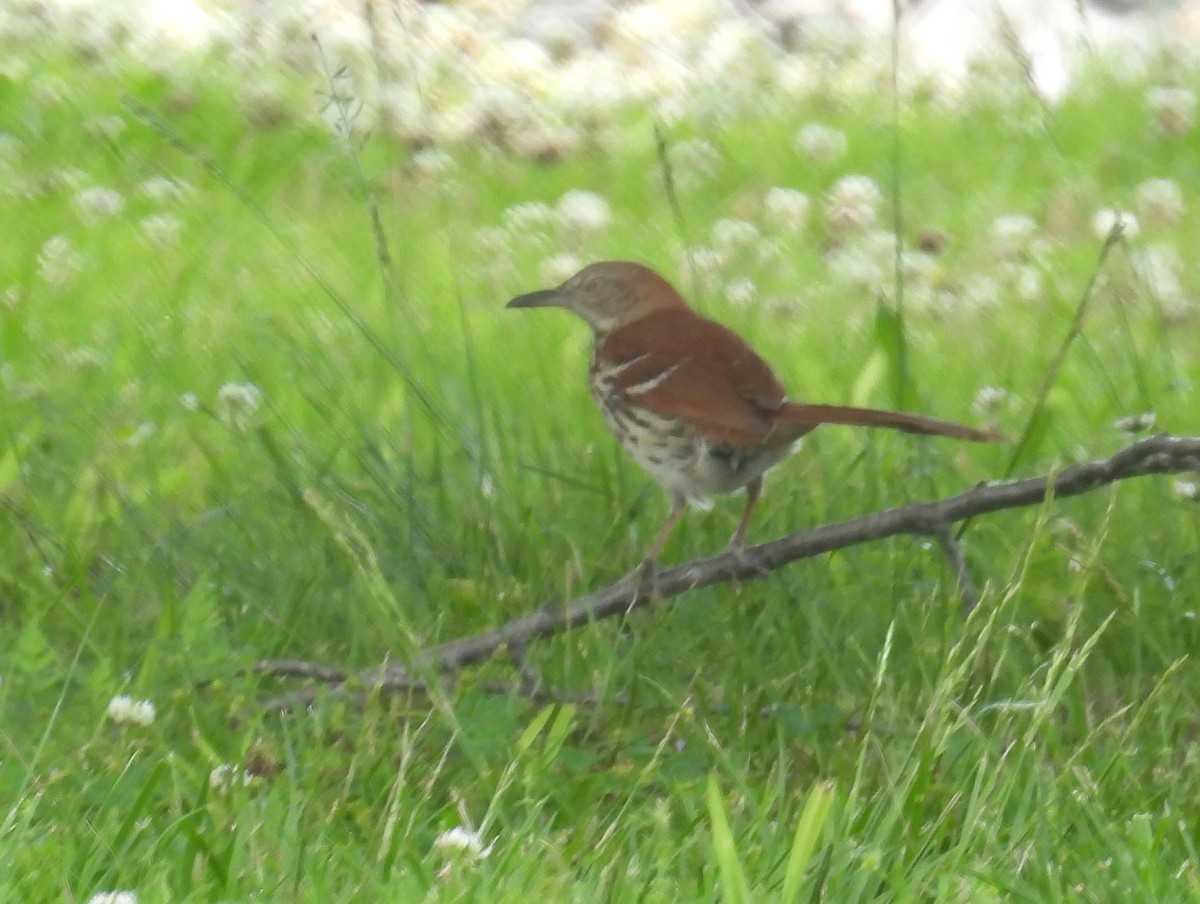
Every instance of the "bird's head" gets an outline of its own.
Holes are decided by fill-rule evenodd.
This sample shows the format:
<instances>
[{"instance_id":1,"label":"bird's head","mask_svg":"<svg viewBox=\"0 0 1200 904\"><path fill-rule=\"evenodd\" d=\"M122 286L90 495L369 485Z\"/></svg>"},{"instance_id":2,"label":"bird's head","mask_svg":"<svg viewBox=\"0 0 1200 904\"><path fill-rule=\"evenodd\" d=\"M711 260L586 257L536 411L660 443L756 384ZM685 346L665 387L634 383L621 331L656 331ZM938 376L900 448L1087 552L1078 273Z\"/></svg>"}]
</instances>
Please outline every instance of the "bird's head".
<instances>
[{"instance_id":1,"label":"bird's head","mask_svg":"<svg viewBox=\"0 0 1200 904\"><path fill-rule=\"evenodd\" d=\"M589 265L555 288L528 293L512 299L507 308L561 307L571 311L584 319L597 335L601 336L659 310L687 307L686 302L668 282L648 267L636 263L619 261L603 261Z\"/></svg>"}]
</instances>

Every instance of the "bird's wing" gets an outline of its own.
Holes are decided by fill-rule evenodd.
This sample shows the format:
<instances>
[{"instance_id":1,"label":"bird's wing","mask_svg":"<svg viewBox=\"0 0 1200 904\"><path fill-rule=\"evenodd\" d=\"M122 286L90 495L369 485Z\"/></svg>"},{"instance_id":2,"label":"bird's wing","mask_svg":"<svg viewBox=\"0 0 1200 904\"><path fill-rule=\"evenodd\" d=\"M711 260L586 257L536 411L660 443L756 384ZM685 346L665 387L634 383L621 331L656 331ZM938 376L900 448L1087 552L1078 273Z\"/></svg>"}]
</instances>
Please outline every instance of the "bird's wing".
<instances>
[{"instance_id":1,"label":"bird's wing","mask_svg":"<svg viewBox=\"0 0 1200 904\"><path fill-rule=\"evenodd\" d=\"M683 418L710 440L738 446L759 443L772 432L773 416L784 403L785 390L766 363L733 332L690 311L669 310L653 313L607 335L598 351L603 358L617 366L614 389L633 403L639 403L660 414Z\"/></svg>"}]
</instances>

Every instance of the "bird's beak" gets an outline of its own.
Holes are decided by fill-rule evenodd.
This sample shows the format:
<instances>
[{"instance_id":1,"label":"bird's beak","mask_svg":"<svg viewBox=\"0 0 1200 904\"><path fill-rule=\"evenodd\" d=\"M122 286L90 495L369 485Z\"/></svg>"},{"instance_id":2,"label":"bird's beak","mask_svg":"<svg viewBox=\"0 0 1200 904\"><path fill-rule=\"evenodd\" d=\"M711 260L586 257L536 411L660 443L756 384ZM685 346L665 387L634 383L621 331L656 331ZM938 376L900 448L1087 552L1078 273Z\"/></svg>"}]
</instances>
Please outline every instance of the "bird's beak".
<instances>
[{"instance_id":1,"label":"bird's beak","mask_svg":"<svg viewBox=\"0 0 1200 904\"><path fill-rule=\"evenodd\" d=\"M506 308L523 308L557 306L564 306L562 293L556 289L541 290L518 296L507 303Z\"/></svg>"}]
</instances>

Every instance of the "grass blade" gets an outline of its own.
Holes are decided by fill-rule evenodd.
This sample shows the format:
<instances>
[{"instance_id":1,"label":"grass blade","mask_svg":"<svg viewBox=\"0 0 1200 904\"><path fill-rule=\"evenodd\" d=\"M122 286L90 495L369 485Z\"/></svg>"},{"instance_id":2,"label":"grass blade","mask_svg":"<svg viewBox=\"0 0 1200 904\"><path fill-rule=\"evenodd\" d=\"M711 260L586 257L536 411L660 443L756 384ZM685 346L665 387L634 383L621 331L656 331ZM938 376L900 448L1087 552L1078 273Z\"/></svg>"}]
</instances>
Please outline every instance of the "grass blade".
<instances>
[{"instance_id":1,"label":"grass blade","mask_svg":"<svg viewBox=\"0 0 1200 904\"><path fill-rule=\"evenodd\" d=\"M731 904L750 904L751 898L744 870L739 858L716 776L710 773L707 785L707 799L714 850L717 858L722 883L722 900Z\"/></svg>"},{"instance_id":2,"label":"grass blade","mask_svg":"<svg viewBox=\"0 0 1200 904\"><path fill-rule=\"evenodd\" d=\"M823 782L811 788L797 825L785 873L781 899L786 902L798 899L802 881L807 870L816 844L827 820L837 789L833 782Z\"/></svg>"}]
</instances>

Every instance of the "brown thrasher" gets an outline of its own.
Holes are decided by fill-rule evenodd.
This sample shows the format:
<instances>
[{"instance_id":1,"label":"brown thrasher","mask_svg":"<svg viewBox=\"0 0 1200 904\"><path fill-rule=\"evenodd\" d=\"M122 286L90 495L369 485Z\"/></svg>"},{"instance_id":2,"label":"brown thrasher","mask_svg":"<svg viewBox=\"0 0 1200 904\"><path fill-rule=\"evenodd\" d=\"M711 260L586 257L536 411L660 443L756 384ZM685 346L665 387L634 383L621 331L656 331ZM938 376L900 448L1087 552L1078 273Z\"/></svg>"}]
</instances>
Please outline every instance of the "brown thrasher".
<instances>
[{"instance_id":1,"label":"brown thrasher","mask_svg":"<svg viewBox=\"0 0 1200 904\"><path fill-rule=\"evenodd\" d=\"M746 488L746 505L729 547L740 553L750 518L761 492L764 473L788 455L799 438L823 423L889 428L913 433L984 442L1004 440L999 434L923 415L852 407L792 402L768 365L733 331L696 313L667 281L647 267L631 262L609 261L590 264L556 288L522 295L509 301L507 308L562 307L582 317L594 331L594 343L589 366L589 384L610 430L625 449L671 495L672 511L650 546L644 563L651 569L689 501Z\"/></svg>"}]
</instances>

